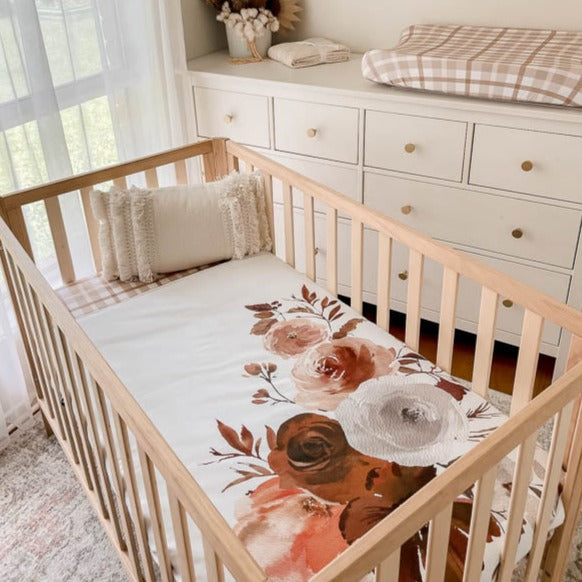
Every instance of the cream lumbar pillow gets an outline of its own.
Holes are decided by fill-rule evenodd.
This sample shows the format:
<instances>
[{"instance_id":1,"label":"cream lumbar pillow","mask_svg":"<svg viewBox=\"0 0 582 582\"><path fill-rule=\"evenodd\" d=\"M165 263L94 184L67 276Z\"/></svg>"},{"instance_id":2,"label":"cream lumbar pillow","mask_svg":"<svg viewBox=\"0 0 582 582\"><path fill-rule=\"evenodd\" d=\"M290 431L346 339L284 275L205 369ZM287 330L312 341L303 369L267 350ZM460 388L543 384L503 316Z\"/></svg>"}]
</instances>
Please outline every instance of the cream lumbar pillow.
<instances>
[{"instance_id":1,"label":"cream lumbar pillow","mask_svg":"<svg viewBox=\"0 0 582 582\"><path fill-rule=\"evenodd\" d=\"M262 178L259 173L246 174L233 174L217 182L199 185L178 186L165 188L120 190L114 187L107 192L95 190L91 196L93 212L100 222L99 239L102 255L103 275L107 280L136 281L152 282L161 274L183 270L232 258L238 259L272 248L272 243L268 223Z\"/></svg>"}]
</instances>

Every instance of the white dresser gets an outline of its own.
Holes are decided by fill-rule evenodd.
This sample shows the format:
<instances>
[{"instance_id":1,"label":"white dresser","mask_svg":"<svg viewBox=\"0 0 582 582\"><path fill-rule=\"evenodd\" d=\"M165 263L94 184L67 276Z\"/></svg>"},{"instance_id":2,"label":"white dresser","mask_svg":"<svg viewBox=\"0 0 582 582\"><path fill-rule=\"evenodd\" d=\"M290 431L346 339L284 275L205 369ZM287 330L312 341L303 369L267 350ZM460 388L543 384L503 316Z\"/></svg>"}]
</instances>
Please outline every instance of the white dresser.
<instances>
[{"instance_id":1,"label":"white dresser","mask_svg":"<svg viewBox=\"0 0 582 582\"><path fill-rule=\"evenodd\" d=\"M582 306L582 260L578 251L582 213L582 111L551 107L500 103L406 91L375 85L361 78L359 55L345 63L293 70L272 61L246 65L229 65L226 53L218 52L189 62L189 75L193 87L197 137L228 137L248 145L285 164L416 229L448 243L578 308ZM442 273L430 261L425 267L422 316L434 321L440 301ZM470 281L461 281L457 327L474 332L480 297ZM498 316L498 339L513 344L522 321L521 310L504 300ZM399 248L395 248L392 292L395 309L403 305L406 294L408 256ZM364 300L374 303L376 286L374 233L369 232L365 235ZM349 279L349 222L340 219L339 235L340 291L346 293ZM543 352L556 356L564 342L557 329L546 325L543 335ZM324 216L315 217L319 273L325 273ZM301 228L301 196L295 196L297 229ZM281 201L280 191L275 190L276 200ZM275 208L281 218L281 206Z\"/></svg>"}]
</instances>

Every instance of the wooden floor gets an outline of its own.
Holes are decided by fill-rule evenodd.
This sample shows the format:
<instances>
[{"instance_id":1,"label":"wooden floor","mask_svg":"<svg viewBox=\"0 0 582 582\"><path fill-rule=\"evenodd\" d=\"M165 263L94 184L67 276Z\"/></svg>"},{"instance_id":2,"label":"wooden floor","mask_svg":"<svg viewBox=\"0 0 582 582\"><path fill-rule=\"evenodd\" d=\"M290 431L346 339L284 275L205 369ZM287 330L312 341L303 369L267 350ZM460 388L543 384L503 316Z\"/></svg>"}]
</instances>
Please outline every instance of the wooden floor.
<instances>
[{"instance_id":1,"label":"wooden floor","mask_svg":"<svg viewBox=\"0 0 582 582\"><path fill-rule=\"evenodd\" d=\"M518 348L496 341L494 353L490 387L507 394L511 394L514 379ZM472 374L476 336L473 334L457 330L455 337L452 374L460 378L470 380ZM422 320L421 328L420 353L433 362L436 360L436 354L438 334L438 324ZM534 392L535 396L551 384L555 361L553 357L541 355L539 362ZM404 331L405 317L402 313L391 312L390 323L390 333L404 342ZM375 322L376 310L374 305L364 304L364 316Z\"/></svg>"}]
</instances>

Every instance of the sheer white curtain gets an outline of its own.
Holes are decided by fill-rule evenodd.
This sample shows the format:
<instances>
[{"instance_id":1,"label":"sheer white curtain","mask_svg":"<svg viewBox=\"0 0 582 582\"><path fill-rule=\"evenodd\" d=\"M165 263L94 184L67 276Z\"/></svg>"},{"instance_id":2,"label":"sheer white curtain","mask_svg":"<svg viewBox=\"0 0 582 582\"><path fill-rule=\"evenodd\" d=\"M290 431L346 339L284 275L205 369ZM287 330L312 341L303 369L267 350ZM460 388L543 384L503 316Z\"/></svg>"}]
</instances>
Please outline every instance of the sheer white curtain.
<instances>
[{"instance_id":1,"label":"sheer white curtain","mask_svg":"<svg viewBox=\"0 0 582 582\"><path fill-rule=\"evenodd\" d=\"M0 196L47 181L181 144L185 138L181 89L177 91L176 70L185 66L179 0L0 0ZM0 306L0 441L9 424L18 425L30 414L31 387L26 385L26 374L20 365L18 339L12 325L4 289ZM61 196L60 201L77 277L88 274L92 267L87 234L78 193ZM54 254L43 202L25 207L25 216L36 263L59 284Z\"/></svg>"}]
</instances>

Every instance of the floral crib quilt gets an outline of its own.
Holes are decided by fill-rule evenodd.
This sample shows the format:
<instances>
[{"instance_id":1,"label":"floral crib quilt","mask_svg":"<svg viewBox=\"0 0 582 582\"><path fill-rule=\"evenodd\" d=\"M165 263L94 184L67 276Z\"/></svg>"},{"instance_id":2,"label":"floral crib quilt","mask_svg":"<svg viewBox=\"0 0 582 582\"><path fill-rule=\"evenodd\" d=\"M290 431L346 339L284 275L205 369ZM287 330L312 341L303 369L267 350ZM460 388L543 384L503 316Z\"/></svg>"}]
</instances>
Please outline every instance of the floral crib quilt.
<instances>
[{"instance_id":1,"label":"floral crib quilt","mask_svg":"<svg viewBox=\"0 0 582 582\"><path fill-rule=\"evenodd\" d=\"M83 327L272 581L300 582L308 579L506 420L503 414L456 380L268 253L208 269L82 319ZM503 545L514 464L510 457L500 467L481 580L494 580ZM462 580L473 497L472 487L454 502L447 566L447 580ZM424 528L402 546L400 581L424 581L428 529ZM543 458L539 459L531 482L528 515L534 518L543 478ZM532 527L524 520L519 555L523 558L532 542ZM199 580L204 569L202 556L195 556ZM564 516L557 510L555 524Z\"/></svg>"}]
</instances>

